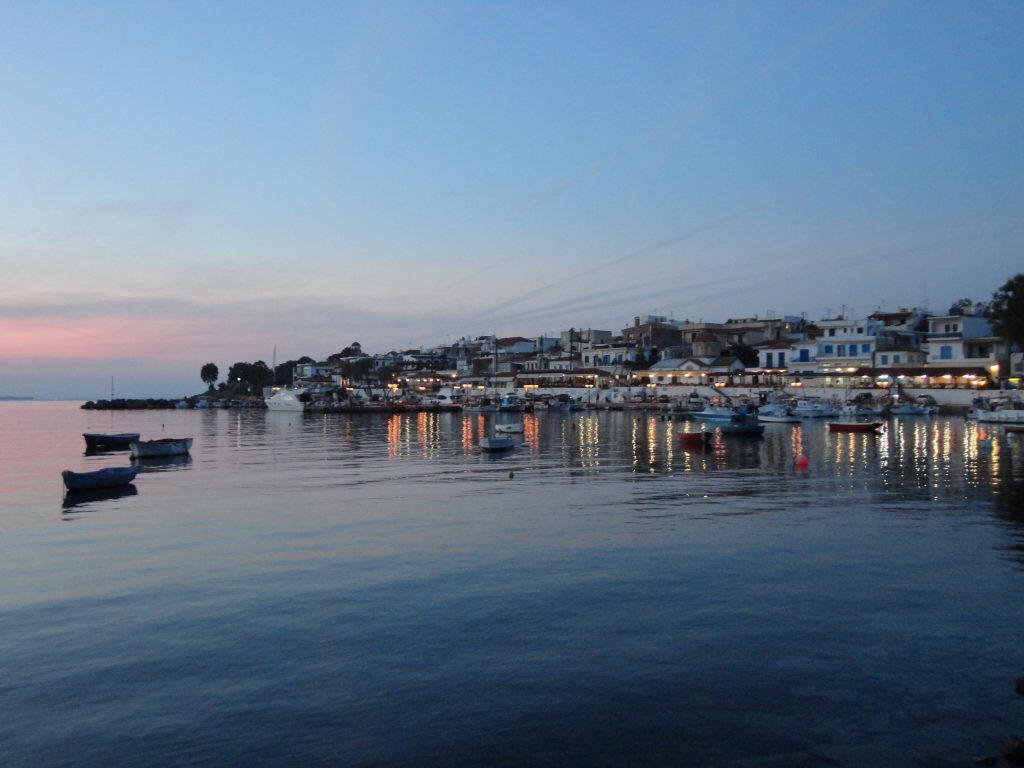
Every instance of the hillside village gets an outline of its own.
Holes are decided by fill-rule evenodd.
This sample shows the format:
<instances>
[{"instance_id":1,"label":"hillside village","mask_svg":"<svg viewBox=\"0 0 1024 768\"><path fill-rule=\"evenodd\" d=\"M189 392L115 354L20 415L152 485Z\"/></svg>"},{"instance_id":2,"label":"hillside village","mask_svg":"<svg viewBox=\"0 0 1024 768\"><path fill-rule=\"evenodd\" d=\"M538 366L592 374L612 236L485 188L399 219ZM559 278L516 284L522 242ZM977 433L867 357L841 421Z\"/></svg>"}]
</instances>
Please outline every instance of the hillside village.
<instances>
[{"instance_id":1,"label":"hillside village","mask_svg":"<svg viewBox=\"0 0 1024 768\"><path fill-rule=\"evenodd\" d=\"M917 308L880 311L858 318L844 312L812 322L797 316L733 318L720 323L679 321L663 316L638 316L620 331L572 327L558 336L524 337L474 336L441 346L367 355L356 342L344 351L349 353L318 362L305 358L292 366L290 380L275 383L318 392L398 391L427 393L446 386L472 390L630 389L669 391L679 386L780 388L791 387L968 389L1018 388L1023 374L1021 353L1007 340L994 336L990 322L983 315L984 307L966 302L940 315Z\"/></svg>"}]
</instances>

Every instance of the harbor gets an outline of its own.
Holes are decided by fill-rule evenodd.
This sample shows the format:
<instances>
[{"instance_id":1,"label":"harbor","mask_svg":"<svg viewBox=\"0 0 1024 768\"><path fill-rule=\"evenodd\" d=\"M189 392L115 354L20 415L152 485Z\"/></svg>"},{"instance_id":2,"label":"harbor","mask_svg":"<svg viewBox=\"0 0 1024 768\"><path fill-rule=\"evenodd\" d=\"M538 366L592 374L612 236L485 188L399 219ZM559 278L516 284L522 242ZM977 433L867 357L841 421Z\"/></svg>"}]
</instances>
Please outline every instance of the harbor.
<instances>
[{"instance_id":1,"label":"harbor","mask_svg":"<svg viewBox=\"0 0 1024 768\"><path fill-rule=\"evenodd\" d=\"M1022 591L1024 437L998 430L955 416L891 417L878 434L836 434L819 418L765 425L760 438L730 436L708 421L698 441L680 434L698 423L664 419L657 410L339 414L220 409L88 412L74 403L7 403L0 412L0 425L19 447L3 466L2 576L11 589L0 613L0 641L11 670L1 697L5 754L47 765L115 764L128 739L138 763L258 763L273 744L304 764L534 764L557 752L561 764L612 765L647 763L735 768L824 764L855 768L968 765L976 755L996 755L1021 725L1019 631L1024 619ZM141 465L131 487L64 499L56 490L60 468L86 470L112 462L111 454L86 453L82 433L196 436L187 460ZM511 451L484 452L479 444L500 423L522 424Z\"/></svg>"}]
</instances>

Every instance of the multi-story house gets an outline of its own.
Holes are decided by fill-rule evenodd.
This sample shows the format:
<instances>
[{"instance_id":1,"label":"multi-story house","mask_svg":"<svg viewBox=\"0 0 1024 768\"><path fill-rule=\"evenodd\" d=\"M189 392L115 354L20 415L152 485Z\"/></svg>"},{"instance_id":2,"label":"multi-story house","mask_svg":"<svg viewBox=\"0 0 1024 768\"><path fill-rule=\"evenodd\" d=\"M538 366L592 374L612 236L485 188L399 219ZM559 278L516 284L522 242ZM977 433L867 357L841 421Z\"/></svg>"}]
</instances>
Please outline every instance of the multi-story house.
<instances>
[{"instance_id":1,"label":"multi-story house","mask_svg":"<svg viewBox=\"0 0 1024 768\"><path fill-rule=\"evenodd\" d=\"M587 345L582 349L580 355L583 365L587 367L613 367L636 362L638 358L638 350L636 344L621 342Z\"/></svg>"},{"instance_id":2,"label":"multi-story house","mask_svg":"<svg viewBox=\"0 0 1024 768\"><path fill-rule=\"evenodd\" d=\"M936 372L942 370L946 376L954 377L958 374L980 376L987 376L993 380L1000 379L1000 363L1009 364L1010 346L1006 340L993 335L989 321L981 316L964 314L960 315L942 315L929 318L926 346L928 368Z\"/></svg>"}]
</instances>

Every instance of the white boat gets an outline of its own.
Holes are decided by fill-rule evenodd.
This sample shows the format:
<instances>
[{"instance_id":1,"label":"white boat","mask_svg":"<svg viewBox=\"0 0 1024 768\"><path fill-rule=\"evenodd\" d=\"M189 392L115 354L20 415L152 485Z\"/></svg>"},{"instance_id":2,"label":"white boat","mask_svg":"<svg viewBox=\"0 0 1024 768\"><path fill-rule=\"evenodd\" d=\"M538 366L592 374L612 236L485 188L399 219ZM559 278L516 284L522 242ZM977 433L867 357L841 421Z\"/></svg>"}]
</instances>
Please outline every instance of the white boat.
<instances>
[{"instance_id":1,"label":"white boat","mask_svg":"<svg viewBox=\"0 0 1024 768\"><path fill-rule=\"evenodd\" d=\"M830 402L818 397L807 397L809 398L799 399L793 409L794 414L803 418L832 417L839 415L838 409Z\"/></svg>"},{"instance_id":2,"label":"white boat","mask_svg":"<svg viewBox=\"0 0 1024 768\"><path fill-rule=\"evenodd\" d=\"M720 404L709 404L702 411L690 414L693 419L715 420L730 420L737 415L737 410L731 406Z\"/></svg>"},{"instance_id":3,"label":"white boat","mask_svg":"<svg viewBox=\"0 0 1024 768\"><path fill-rule=\"evenodd\" d=\"M305 410L305 402L299 397L307 392L305 389L281 389L265 401L268 410L278 411L301 412Z\"/></svg>"},{"instance_id":4,"label":"white boat","mask_svg":"<svg viewBox=\"0 0 1024 768\"><path fill-rule=\"evenodd\" d=\"M1024 409L983 410L979 409L975 412L978 423L1017 424L1024 424Z\"/></svg>"},{"instance_id":5,"label":"white boat","mask_svg":"<svg viewBox=\"0 0 1024 768\"><path fill-rule=\"evenodd\" d=\"M193 442L193 438L167 438L161 439L134 442L130 444L132 458L143 458L176 456L189 453Z\"/></svg>"},{"instance_id":6,"label":"white boat","mask_svg":"<svg viewBox=\"0 0 1024 768\"><path fill-rule=\"evenodd\" d=\"M496 433L522 433L524 430L524 426L522 422L518 423L496 424L494 428Z\"/></svg>"},{"instance_id":7,"label":"white boat","mask_svg":"<svg viewBox=\"0 0 1024 768\"><path fill-rule=\"evenodd\" d=\"M499 437L484 437L480 438L479 443L481 450L489 452L493 452L509 450L514 448L517 442L515 438L509 437Z\"/></svg>"},{"instance_id":8,"label":"white boat","mask_svg":"<svg viewBox=\"0 0 1024 768\"><path fill-rule=\"evenodd\" d=\"M801 418L795 415L790 408L780 403L770 403L758 408L757 415L758 421L768 423L801 423Z\"/></svg>"}]
</instances>

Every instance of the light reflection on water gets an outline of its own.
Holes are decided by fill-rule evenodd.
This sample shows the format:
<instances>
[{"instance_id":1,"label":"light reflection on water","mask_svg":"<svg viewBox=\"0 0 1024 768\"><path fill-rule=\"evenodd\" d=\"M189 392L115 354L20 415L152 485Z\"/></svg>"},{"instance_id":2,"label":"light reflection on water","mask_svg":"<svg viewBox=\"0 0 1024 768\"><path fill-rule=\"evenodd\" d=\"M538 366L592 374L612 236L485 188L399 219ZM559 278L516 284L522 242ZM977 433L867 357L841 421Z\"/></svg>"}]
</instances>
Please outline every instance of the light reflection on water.
<instances>
[{"instance_id":1,"label":"light reflection on water","mask_svg":"<svg viewBox=\"0 0 1024 768\"><path fill-rule=\"evenodd\" d=\"M707 448L682 445L674 435L682 425L650 413L302 415L246 411L89 413L69 404L0 405L0 584L0 653L10 671L0 681L0 751L5 765L219 765L223 764L314 765L728 765L775 755L821 755L846 765L865 765L850 755L884 755L883 765L914 765L919 758L989 753L1013 730L1011 681L1024 667L1019 644L1024 572L1024 442L993 429L993 447L981 447L982 427L956 418L891 419L879 435L830 433L823 422L768 426L761 440L716 435ZM59 492L59 471L125 463L126 454L84 455L81 431L133 431L149 436L195 435L192 458L140 471L133 492L65 503ZM487 457L475 446L498 420L523 419L522 446L505 456ZM799 453L810 460L806 471L793 465Z\"/></svg>"}]
</instances>

